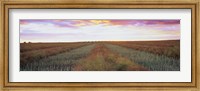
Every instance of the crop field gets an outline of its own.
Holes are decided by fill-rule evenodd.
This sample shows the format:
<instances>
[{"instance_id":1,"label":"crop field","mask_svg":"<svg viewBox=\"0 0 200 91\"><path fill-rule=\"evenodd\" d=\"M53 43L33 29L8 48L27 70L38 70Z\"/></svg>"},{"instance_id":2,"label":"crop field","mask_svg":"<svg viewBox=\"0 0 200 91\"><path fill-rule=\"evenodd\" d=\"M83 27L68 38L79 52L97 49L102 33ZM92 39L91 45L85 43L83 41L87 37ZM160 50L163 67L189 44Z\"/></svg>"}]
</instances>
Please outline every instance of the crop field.
<instances>
[{"instance_id":1,"label":"crop field","mask_svg":"<svg viewBox=\"0 0 200 91\"><path fill-rule=\"evenodd\" d=\"M20 71L180 71L180 40L169 40L165 41L103 41L89 42L57 43L20 43Z\"/></svg>"}]
</instances>

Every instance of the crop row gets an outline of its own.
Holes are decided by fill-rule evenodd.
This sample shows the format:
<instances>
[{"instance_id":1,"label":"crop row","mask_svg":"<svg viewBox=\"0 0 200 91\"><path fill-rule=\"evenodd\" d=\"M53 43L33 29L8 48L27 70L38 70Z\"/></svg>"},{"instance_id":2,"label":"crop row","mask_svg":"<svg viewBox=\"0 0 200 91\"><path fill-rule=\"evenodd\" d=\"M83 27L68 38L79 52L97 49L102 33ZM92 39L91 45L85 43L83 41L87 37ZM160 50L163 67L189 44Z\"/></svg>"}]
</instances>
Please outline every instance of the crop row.
<instances>
[{"instance_id":1,"label":"crop row","mask_svg":"<svg viewBox=\"0 0 200 91\"><path fill-rule=\"evenodd\" d=\"M180 45L178 41L170 41L166 42L162 41L158 41L153 43L156 45L154 45L150 42L144 43L146 42L106 42L84 43L79 43L71 45L71 44L64 46L60 46L60 45L54 47L44 48L22 52L20 54L20 70L23 71L145 71L149 70L154 71L179 71L180 69L180 59L176 56L170 56L160 51L166 50L166 51L172 52L176 51L177 55L179 53L178 49L173 49L174 47L178 47L180 51L180 49L178 45ZM166 49L159 49L159 47L162 47ZM153 52L154 49L154 51L158 50L158 54L157 52ZM167 48L173 48L168 50L167 49ZM29 43L35 45L37 44L31 43ZM176 55L172 53L171 55Z\"/></svg>"},{"instance_id":2,"label":"crop row","mask_svg":"<svg viewBox=\"0 0 200 91\"><path fill-rule=\"evenodd\" d=\"M58 47L47 48L38 50L27 51L25 52L20 52L20 65L23 65L27 63L27 62L31 62L35 60L39 60L43 58L58 54L64 52L69 51L73 49L78 48L89 44L82 43L82 44L73 45L69 45Z\"/></svg>"},{"instance_id":3,"label":"crop row","mask_svg":"<svg viewBox=\"0 0 200 91\"><path fill-rule=\"evenodd\" d=\"M168 57L163 55L159 55L151 53L145 51L141 51L132 49L119 46L118 45L106 44L106 46L114 52L116 52L120 54L121 56L126 57L133 61L134 62L143 66L153 71L179 71L180 69L180 60L178 59Z\"/></svg>"},{"instance_id":4,"label":"crop row","mask_svg":"<svg viewBox=\"0 0 200 91\"><path fill-rule=\"evenodd\" d=\"M74 46L79 45L86 44L88 43L84 43L78 42L80 43L20 43L20 52L33 51L33 50L46 49L56 47L70 46Z\"/></svg>"},{"instance_id":5,"label":"crop row","mask_svg":"<svg viewBox=\"0 0 200 91\"><path fill-rule=\"evenodd\" d=\"M38 60L34 60L31 62L27 62L25 65L21 66L20 70L23 71L71 71L72 69L72 68L77 61L82 58L87 56L92 49L93 49L94 45L95 44L91 44L89 45L88 45L74 49L70 51L66 52L65 52L51 56L43 58L43 59Z\"/></svg>"},{"instance_id":6,"label":"crop row","mask_svg":"<svg viewBox=\"0 0 200 91\"><path fill-rule=\"evenodd\" d=\"M178 59L180 58L180 42L179 40L176 40L172 41L143 41L127 42L114 42L110 43L113 44L129 48L136 50L148 52L160 55L164 55L170 57Z\"/></svg>"}]
</instances>

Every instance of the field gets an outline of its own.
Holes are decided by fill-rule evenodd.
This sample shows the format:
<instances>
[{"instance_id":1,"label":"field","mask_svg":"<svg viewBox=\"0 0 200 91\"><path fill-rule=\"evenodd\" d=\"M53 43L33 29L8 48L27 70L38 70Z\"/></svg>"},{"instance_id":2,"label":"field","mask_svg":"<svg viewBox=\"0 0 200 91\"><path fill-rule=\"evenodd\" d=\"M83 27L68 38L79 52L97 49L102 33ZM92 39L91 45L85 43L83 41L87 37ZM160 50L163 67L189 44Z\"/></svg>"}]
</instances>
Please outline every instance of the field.
<instances>
[{"instance_id":1,"label":"field","mask_svg":"<svg viewBox=\"0 0 200 91\"><path fill-rule=\"evenodd\" d=\"M61 43L20 43L20 71L180 71L180 40L168 40L164 41L107 41L85 42Z\"/></svg>"}]
</instances>

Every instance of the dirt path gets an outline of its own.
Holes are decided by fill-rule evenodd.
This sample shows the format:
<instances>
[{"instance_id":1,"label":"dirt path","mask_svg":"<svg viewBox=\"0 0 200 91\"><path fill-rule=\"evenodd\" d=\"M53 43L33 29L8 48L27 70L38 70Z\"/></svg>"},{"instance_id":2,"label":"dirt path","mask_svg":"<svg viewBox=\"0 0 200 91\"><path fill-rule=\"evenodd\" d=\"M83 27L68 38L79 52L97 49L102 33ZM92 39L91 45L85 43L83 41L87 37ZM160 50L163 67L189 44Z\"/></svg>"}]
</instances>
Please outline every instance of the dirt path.
<instances>
[{"instance_id":1,"label":"dirt path","mask_svg":"<svg viewBox=\"0 0 200 91\"><path fill-rule=\"evenodd\" d=\"M91 51L90 55L83 59L79 60L79 62L77 62L73 70L84 71L143 71L148 70L148 69L142 66L135 63L127 58L123 57L118 54L111 51L102 43L100 43L95 46L95 48Z\"/></svg>"}]
</instances>

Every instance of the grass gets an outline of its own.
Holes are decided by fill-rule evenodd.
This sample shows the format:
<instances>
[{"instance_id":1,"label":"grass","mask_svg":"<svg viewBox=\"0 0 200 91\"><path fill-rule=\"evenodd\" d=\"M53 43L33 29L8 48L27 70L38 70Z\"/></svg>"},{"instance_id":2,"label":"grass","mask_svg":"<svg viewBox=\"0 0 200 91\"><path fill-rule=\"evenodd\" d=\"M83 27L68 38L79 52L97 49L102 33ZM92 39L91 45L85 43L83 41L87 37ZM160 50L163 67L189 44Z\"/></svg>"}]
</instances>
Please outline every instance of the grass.
<instances>
[{"instance_id":1,"label":"grass","mask_svg":"<svg viewBox=\"0 0 200 91\"><path fill-rule=\"evenodd\" d=\"M40 60L35 60L32 62L28 63L24 66L21 66L21 71L71 71L74 64L75 63L80 59L87 56L89 53L92 48L93 50L94 45L88 45L86 46L85 46L72 50L68 52L61 53L56 55L44 58Z\"/></svg>"},{"instance_id":2,"label":"grass","mask_svg":"<svg viewBox=\"0 0 200 91\"><path fill-rule=\"evenodd\" d=\"M148 52L135 50L133 49L122 47L117 45L107 44L106 46L113 51L119 53L121 56L126 57L132 60L132 61L141 65L148 68L149 69L153 71L179 71L180 69L180 60L168 57L164 55L159 55Z\"/></svg>"}]
</instances>

